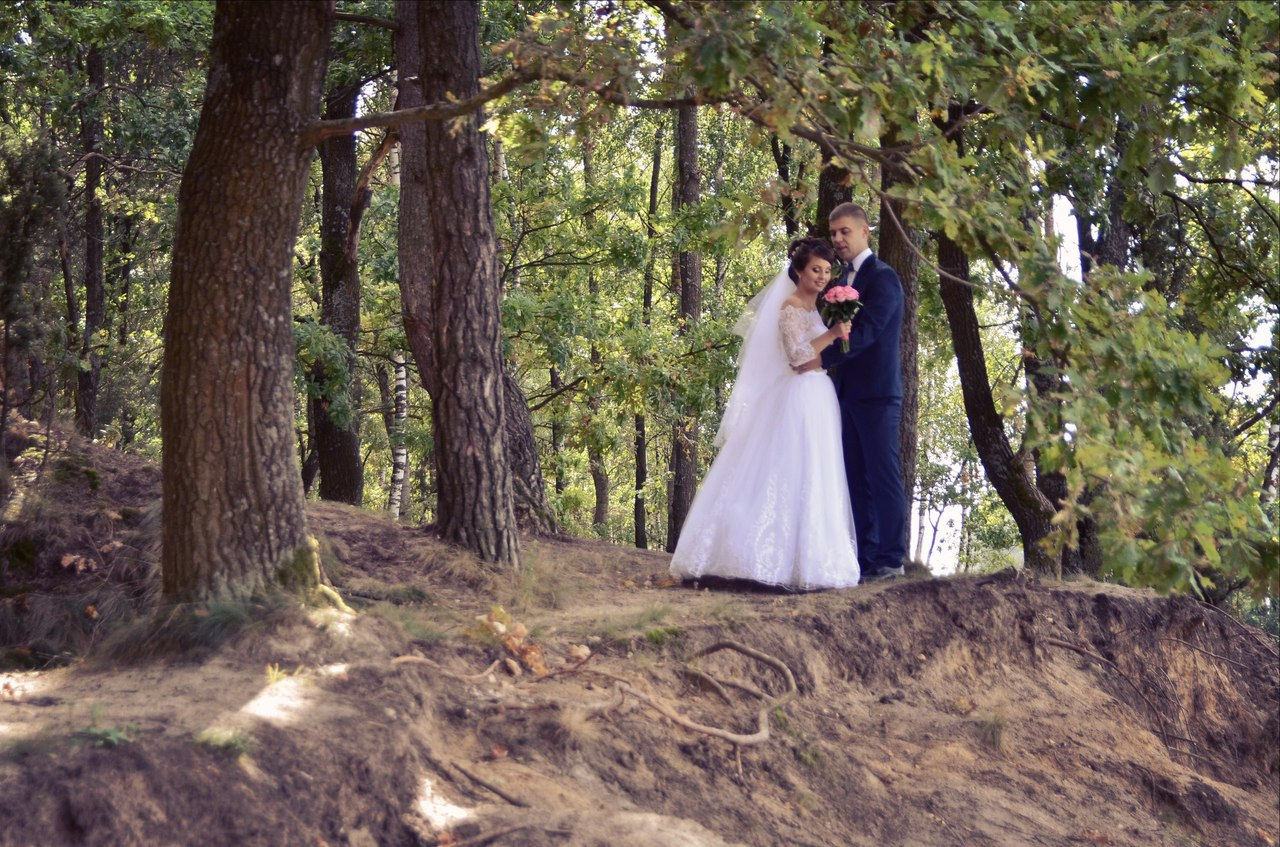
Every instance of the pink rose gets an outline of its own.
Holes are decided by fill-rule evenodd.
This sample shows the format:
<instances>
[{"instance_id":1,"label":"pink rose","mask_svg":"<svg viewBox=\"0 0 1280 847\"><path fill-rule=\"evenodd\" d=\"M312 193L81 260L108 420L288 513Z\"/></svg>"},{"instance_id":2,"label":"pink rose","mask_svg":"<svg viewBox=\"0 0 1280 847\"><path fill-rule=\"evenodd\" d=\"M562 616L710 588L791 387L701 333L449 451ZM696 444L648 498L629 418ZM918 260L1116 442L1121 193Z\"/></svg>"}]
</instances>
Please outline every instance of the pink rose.
<instances>
[{"instance_id":1,"label":"pink rose","mask_svg":"<svg viewBox=\"0 0 1280 847\"><path fill-rule=\"evenodd\" d=\"M825 302L830 303L851 302L859 299L859 295L858 291L850 286L834 286L825 293L824 298Z\"/></svg>"}]
</instances>

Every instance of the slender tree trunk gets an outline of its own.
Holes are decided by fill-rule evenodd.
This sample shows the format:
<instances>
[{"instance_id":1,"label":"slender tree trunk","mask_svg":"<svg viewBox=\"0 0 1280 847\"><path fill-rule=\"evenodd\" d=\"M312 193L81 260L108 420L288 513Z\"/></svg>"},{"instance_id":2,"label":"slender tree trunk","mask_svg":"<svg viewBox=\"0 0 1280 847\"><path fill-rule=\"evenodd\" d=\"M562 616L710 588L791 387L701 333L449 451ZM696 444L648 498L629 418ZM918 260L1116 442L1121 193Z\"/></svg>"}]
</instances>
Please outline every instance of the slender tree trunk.
<instances>
[{"instance_id":1,"label":"slender tree trunk","mask_svg":"<svg viewBox=\"0 0 1280 847\"><path fill-rule=\"evenodd\" d=\"M561 402L553 403L550 414L551 418L551 438L555 469L554 488L557 495L563 495L567 487L567 480L562 455L564 448L565 426ZM564 381L558 369L554 366L549 369L549 382L553 392L560 392L564 387Z\"/></svg>"},{"instance_id":2,"label":"slender tree trunk","mask_svg":"<svg viewBox=\"0 0 1280 847\"><path fill-rule=\"evenodd\" d=\"M695 494L698 464L698 417L695 411L681 409L673 428L671 493L669 498L667 552L674 551ZM701 180L698 168L698 132L696 107L686 106L678 109L677 134L677 188L674 199L675 212L696 204L700 198ZM699 321L701 312L701 254L684 250L677 255L682 332L689 333Z\"/></svg>"},{"instance_id":3,"label":"slender tree trunk","mask_svg":"<svg viewBox=\"0 0 1280 847\"><path fill-rule=\"evenodd\" d=\"M587 442L588 459L595 493L595 502L593 512L593 527L597 535L607 538L611 484L606 465L603 446L599 437L601 401L598 385L593 378L587 400L590 421ZM594 191L595 175L592 144L587 131L581 131L580 138L582 147L584 188L589 195ZM598 311L599 283L593 266L588 272L588 294L592 309ZM593 372L598 374L602 361L599 346L593 341L590 346L589 357ZM589 208L583 216L589 240L594 232L595 212Z\"/></svg>"},{"instance_id":4,"label":"slender tree trunk","mask_svg":"<svg viewBox=\"0 0 1280 847\"><path fill-rule=\"evenodd\" d=\"M987 476L1019 528L1026 565L1038 574L1057 573L1057 560L1043 549L1040 542L1054 530L1050 522L1055 510L1027 474L1023 463L1010 446L1004 432L1002 420L993 399L971 286L951 279L947 275L969 280L969 260L960 247L943 233L937 233L939 268L943 271L940 288L955 351L966 413L974 443Z\"/></svg>"},{"instance_id":5,"label":"slender tree trunk","mask_svg":"<svg viewBox=\"0 0 1280 847\"><path fill-rule=\"evenodd\" d=\"M880 258L894 268L901 280L904 298L900 345L903 392L900 425L900 462L906 515L911 513L911 500L915 489L918 446L919 402L918 343L919 266L915 229L908 225L905 218L907 206L903 201L882 199L879 218L878 254ZM886 192L906 179L895 161L894 166L885 166L881 172L881 189ZM881 148L896 146L898 140L896 128L892 128L881 137ZM910 550L909 538L904 538L904 549ZM910 529L908 520L903 530L909 535Z\"/></svg>"},{"instance_id":6,"label":"slender tree trunk","mask_svg":"<svg viewBox=\"0 0 1280 847\"><path fill-rule=\"evenodd\" d=\"M319 574L314 540L307 535L303 493L293 433L292 263L301 203L312 154L299 144L300 130L318 116L332 3L219 2L215 11L208 83L193 149L182 179L165 336L161 405L163 452L162 570L164 594L175 601L246 595L278 585L302 591L316 586Z\"/></svg>"},{"instance_id":7,"label":"slender tree trunk","mask_svg":"<svg viewBox=\"0 0 1280 847\"><path fill-rule=\"evenodd\" d=\"M342 375L328 374L323 363L317 363L314 377L322 386L338 375L350 387L350 420L335 420L330 413L332 406L327 398L312 398L319 471L319 494L321 499L360 505L363 492L363 465L359 452L358 383L354 368L360 321L360 282L357 256L348 249L353 223L352 213L356 206L357 156L355 136L348 134L327 139L319 145L322 179L321 235L319 259L322 291L321 322L346 343L346 352ZM355 117L359 88L351 87L331 94L326 98L325 118Z\"/></svg>"},{"instance_id":8,"label":"slender tree trunk","mask_svg":"<svg viewBox=\"0 0 1280 847\"><path fill-rule=\"evenodd\" d=\"M663 124L659 123L655 131L646 231L649 253L644 274L642 301L642 323L647 328L651 322L656 261L657 235L656 220L658 209L663 141ZM648 518L645 492L648 484L648 450L646 417L643 411L636 413L634 421L634 449L635 481L633 513L635 544L638 549L648 549L647 523Z\"/></svg>"},{"instance_id":9,"label":"slender tree trunk","mask_svg":"<svg viewBox=\"0 0 1280 847\"><path fill-rule=\"evenodd\" d=\"M103 132L100 95L106 85L104 61L100 49L95 45L89 48L86 57L88 93L81 117L81 142L85 155L85 251L84 284L85 294L84 329L80 339L80 364L75 395L77 430L88 438L94 437L98 428L97 402L102 362L98 333L105 323L104 228L101 197L102 161L98 154Z\"/></svg>"},{"instance_id":10,"label":"slender tree trunk","mask_svg":"<svg viewBox=\"0 0 1280 847\"><path fill-rule=\"evenodd\" d=\"M519 562L512 480L508 464L503 371L501 355L500 286L490 196L488 150L480 131L480 114L454 120L425 123L421 134L402 132L403 174L400 242L423 241L411 252L427 260L421 274L405 275L406 255L401 254L402 294L409 337L432 399L438 486L438 525L441 537L473 551L484 560L517 568ZM478 45L478 2L397 2L397 44L402 107L472 96L478 91L481 66ZM411 181L420 204L403 206ZM424 327L432 342L421 346Z\"/></svg>"}]
</instances>

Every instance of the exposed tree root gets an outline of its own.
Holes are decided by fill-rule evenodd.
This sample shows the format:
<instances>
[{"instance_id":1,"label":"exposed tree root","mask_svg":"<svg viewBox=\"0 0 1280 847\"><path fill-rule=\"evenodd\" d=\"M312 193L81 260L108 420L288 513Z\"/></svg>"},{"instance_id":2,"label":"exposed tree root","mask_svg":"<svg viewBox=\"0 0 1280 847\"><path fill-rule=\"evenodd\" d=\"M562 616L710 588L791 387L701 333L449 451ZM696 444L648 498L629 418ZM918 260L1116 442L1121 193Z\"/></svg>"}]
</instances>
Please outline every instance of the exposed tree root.
<instances>
[{"instance_id":1,"label":"exposed tree root","mask_svg":"<svg viewBox=\"0 0 1280 847\"><path fill-rule=\"evenodd\" d=\"M451 765L469 779L488 790L512 805L523 808L529 808L530 804L508 793L502 789L482 778L455 762Z\"/></svg>"},{"instance_id":2,"label":"exposed tree root","mask_svg":"<svg viewBox=\"0 0 1280 847\"><path fill-rule=\"evenodd\" d=\"M485 680L500 664L502 660L496 660L483 671L477 674L471 675L460 674L446 669L438 663L421 656L408 655L396 657L391 660L392 665L417 664L426 665L442 675L459 681L473 683Z\"/></svg>"}]
</instances>

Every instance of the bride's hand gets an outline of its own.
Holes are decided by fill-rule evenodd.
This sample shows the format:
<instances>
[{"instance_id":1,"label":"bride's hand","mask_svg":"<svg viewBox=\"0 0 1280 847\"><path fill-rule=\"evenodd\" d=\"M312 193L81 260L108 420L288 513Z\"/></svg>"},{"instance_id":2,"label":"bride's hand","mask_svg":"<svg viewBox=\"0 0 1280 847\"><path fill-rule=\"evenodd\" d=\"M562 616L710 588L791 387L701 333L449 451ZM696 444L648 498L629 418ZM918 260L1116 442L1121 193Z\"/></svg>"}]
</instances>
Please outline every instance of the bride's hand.
<instances>
[{"instance_id":1,"label":"bride's hand","mask_svg":"<svg viewBox=\"0 0 1280 847\"><path fill-rule=\"evenodd\" d=\"M831 328L835 339L847 339L851 331L852 325L851 321L837 321Z\"/></svg>"}]
</instances>

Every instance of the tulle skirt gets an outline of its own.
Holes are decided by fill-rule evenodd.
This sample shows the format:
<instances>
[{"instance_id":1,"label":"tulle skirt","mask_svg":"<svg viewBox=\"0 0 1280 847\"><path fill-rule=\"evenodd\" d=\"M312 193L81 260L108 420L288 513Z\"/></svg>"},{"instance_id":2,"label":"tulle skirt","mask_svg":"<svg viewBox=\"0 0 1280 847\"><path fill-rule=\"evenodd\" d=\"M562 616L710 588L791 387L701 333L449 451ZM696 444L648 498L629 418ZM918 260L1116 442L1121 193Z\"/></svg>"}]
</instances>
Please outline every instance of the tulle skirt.
<instances>
[{"instance_id":1,"label":"tulle skirt","mask_svg":"<svg viewBox=\"0 0 1280 847\"><path fill-rule=\"evenodd\" d=\"M822 371L786 376L729 435L703 480L684 525L669 569L680 580L709 576L742 579L798 590L850 587L859 582L855 534L841 446L840 413L833 385Z\"/></svg>"}]
</instances>

